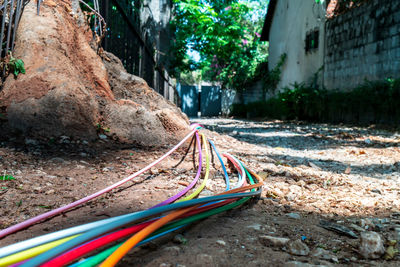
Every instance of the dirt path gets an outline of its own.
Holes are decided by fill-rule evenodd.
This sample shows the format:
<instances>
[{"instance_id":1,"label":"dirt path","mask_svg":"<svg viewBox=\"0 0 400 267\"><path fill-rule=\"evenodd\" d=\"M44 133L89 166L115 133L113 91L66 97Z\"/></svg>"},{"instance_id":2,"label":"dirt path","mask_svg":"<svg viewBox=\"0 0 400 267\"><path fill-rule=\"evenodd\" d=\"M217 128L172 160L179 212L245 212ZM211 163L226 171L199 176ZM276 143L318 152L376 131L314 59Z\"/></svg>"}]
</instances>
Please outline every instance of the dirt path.
<instances>
[{"instance_id":1,"label":"dirt path","mask_svg":"<svg viewBox=\"0 0 400 267\"><path fill-rule=\"evenodd\" d=\"M120 266L309 266L315 265L386 266L400 266L400 258L396 255L393 260L365 259L359 254L360 232L378 232L386 251L390 240L400 240L400 136L393 133L364 128L273 122L255 122L225 119L203 119L198 121L208 129L213 130L219 134L206 131L221 150L236 155L265 178L265 185L262 199L238 209L204 220L181 231L179 237L175 234L137 249L122 261ZM134 147L112 148L105 139L96 145L63 138L44 145L27 138L24 145L16 145L14 140L3 140L0 147L0 170L15 177L14 181L0 181L0 227L3 228L44 212L50 208L61 206L105 187L127 176L161 155L164 150L146 151ZM183 188L183 184L194 176L190 159L177 168L170 169L182 157L183 149L150 173L105 196L79 208L1 240L1 246L34 236L92 220L96 220L147 208ZM331 227L353 234L356 239L321 227L321 220L334 223ZM214 172L214 181L207 186L207 192L215 191L222 182L222 177Z\"/></svg>"}]
</instances>

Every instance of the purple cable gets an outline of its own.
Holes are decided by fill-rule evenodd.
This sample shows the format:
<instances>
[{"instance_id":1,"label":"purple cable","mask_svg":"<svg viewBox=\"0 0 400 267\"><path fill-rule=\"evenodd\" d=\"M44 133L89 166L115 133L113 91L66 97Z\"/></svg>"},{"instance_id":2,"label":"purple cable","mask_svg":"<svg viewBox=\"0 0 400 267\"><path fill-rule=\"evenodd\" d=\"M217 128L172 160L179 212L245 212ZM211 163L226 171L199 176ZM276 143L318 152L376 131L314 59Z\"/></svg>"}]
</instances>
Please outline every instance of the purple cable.
<instances>
[{"instance_id":1,"label":"purple cable","mask_svg":"<svg viewBox=\"0 0 400 267\"><path fill-rule=\"evenodd\" d=\"M22 261L21 261L17 263L15 263L11 265L7 266L10 267L16 267L21 265L31 259L27 259Z\"/></svg>"},{"instance_id":2,"label":"purple cable","mask_svg":"<svg viewBox=\"0 0 400 267\"><path fill-rule=\"evenodd\" d=\"M200 140L198 132L196 132L195 135L196 135L196 139L199 151L199 164L198 168L197 173L194 179L187 187L177 194L158 204L149 209L154 208L168 204L173 202L178 199L185 194L192 188L194 187L194 186L197 182L200 176L202 167L202 149Z\"/></svg>"}]
</instances>

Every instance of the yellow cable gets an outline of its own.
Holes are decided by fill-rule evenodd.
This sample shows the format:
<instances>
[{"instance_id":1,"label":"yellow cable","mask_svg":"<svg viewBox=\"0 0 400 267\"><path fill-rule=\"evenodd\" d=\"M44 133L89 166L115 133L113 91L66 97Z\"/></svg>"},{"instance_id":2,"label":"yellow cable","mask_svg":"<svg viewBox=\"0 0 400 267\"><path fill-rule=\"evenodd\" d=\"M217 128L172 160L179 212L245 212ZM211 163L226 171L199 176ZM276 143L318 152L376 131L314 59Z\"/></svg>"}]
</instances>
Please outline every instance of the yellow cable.
<instances>
[{"instance_id":1,"label":"yellow cable","mask_svg":"<svg viewBox=\"0 0 400 267\"><path fill-rule=\"evenodd\" d=\"M202 184L196 189L197 190L188 196L176 202L176 203L185 201L190 200L197 196L203 190L206 185L209 175L210 163L209 158L209 154L207 142L208 142L206 136L203 134L201 134L201 135L205 149L206 163L206 172Z\"/></svg>"},{"instance_id":2,"label":"yellow cable","mask_svg":"<svg viewBox=\"0 0 400 267\"><path fill-rule=\"evenodd\" d=\"M99 267L108 267L115 266L123 256L127 254L129 250L153 232L170 221L187 212L195 208L200 205L195 206L173 212L161 218L145 228L140 231L124 242L122 246L112 253ZM201 134L203 142L205 148L206 160L206 173L204 179L202 183L197 190L188 196L176 202L186 201L192 199L198 195L202 191L206 185L209 175L209 167L210 167L208 146L207 143L207 139L204 134Z\"/></svg>"},{"instance_id":3,"label":"yellow cable","mask_svg":"<svg viewBox=\"0 0 400 267\"><path fill-rule=\"evenodd\" d=\"M69 237L55 241L39 246L8 256L0 260L0 267L7 266L11 264L15 263L31 258L40 254L67 241L81 234ZM205 145L206 163L206 173L203 181L199 188L194 192L190 195L181 200L177 201L178 202L184 201L192 199L198 195L204 188L207 182L209 175L210 162L209 161L209 153L207 143L207 139L204 134L201 134L202 140Z\"/></svg>"},{"instance_id":4,"label":"yellow cable","mask_svg":"<svg viewBox=\"0 0 400 267\"><path fill-rule=\"evenodd\" d=\"M62 239L47 243L43 245L37 246L33 248L25 250L21 252L16 253L0 259L0 267L8 266L15 263L29 259L38 255L61 244L66 242L80 235L80 234L76 235L75 235L67 237Z\"/></svg>"}]
</instances>

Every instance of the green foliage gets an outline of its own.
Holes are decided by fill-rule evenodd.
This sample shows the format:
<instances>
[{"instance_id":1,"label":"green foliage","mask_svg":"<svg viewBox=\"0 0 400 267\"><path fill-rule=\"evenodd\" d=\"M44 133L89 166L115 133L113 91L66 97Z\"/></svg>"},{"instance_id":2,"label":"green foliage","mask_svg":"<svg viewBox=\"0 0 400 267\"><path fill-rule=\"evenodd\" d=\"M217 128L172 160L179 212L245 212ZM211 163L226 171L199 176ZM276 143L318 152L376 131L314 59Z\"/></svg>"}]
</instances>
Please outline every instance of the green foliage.
<instances>
[{"instance_id":1,"label":"green foliage","mask_svg":"<svg viewBox=\"0 0 400 267\"><path fill-rule=\"evenodd\" d=\"M96 125L96 129L98 133L101 133L108 132L106 133L110 132L110 128L106 127L100 123L97 123Z\"/></svg>"},{"instance_id":2,"label":"green foliage","mask_svg":"<svg viewBox=\"0 0 400 267\"><path fill-rule=\"evenodd\" d=\"M277 86L281 79L281 73L282 67L285 62L287 57L287 53L285 53L281 55L279 60L277 64L271 71L267 72L261 77L263 81L263 89L264 93L267 91L274 91L277 87ZM263 68L263 70L267 70L267 68Z\"/></svg>"},{"instance_id":3,"label":"green foliage","mask_svg":"<svg viewBox=\"0 0 400 267\"><path fill-rule=\"evenodd\" d=\"M252 103L245 105L234 105L232 115L237 116L265 117L281 119L293 119L323 122L346 123L355 123L368 124L372 123L381 124L400 124L400 111L398 108L400 105L400 79L388 79L383 81L367 81L354 89L346 91L318 89L312 86L301 84L294 84L291 88L286 88L275 97L268 100Z\"/></svg>"},{"instance_id":4,"label":"green foliage","mask_svg":"<svg viewBox=\"0 0 400 267\"><path fill-rule=\"evenodd\" d=\"M46 205L37 205L37 207L45 209L52 209L52 206Z\"/></svg>"},{"instance_id":5,"label":"green foliage","mask_svg":"<svg viewBox=\"0 0 400 267\"><path fill-rule=\"evenodd\" d=\"M203 80L219 82L224 88L228 87L240 90L248 82L253 79L259 64L266 61L267 55L267 45L259 42L263 18L251 15L253 10L262 9L266 10L265 3L261 1L250 1L228 0L222 1L200 0L174 0L175 6L175 17L171 24L176 37L172 46L171 61L174 70L173 75L177 76L181 73L200 70ZM201 59L195 60L188 55L189 50L198 54Z\"/></svg>"},{"instance_id":6,"label":"green foliage","mask_svg":"<svg viewBox=\"0 0 400 267\"><path fill-rule=\"evenodd\" d=\"M10 57L9 61L7 65L7 69L9 70L16 76L21 73L24 74L26 73L23 60L14 58L10 53Z\"/></svg>"},{"instance_id":7,"label":"green foliage","mask_svg":"<svg viewBox=\"0 0 400 267\"><path fill-rule=\"evenodd\" d=\"M202 75L200 70L196 70L194 71L181 73L180 76L180 83L184 85L193 85L198 84L200 83L202 79Z\"/></svg>"},{"instance_id":8,"label":"green foliage","mask_svg":"<svg viewBox=\"0 0 400 267\"><path fill-rule=\"evenodd\" d=\"M0 177L0 181L8 181L15 180L15 178L11 175L3 175L1 176Z\"/></svg>"}]
</instances>

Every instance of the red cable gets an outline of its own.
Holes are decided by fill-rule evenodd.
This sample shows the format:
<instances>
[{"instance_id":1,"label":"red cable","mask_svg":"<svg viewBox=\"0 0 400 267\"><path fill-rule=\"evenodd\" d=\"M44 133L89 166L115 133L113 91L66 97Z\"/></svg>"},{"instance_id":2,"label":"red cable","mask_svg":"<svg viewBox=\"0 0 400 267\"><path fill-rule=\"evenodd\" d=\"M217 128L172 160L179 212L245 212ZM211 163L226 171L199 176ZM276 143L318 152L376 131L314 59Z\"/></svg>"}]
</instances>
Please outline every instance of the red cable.
<instances>
[{"instance_id":1,"label":"red cable","mask_svg":"<svg viewBox=\"0 0 400 267\"><path fill-rule=\"evenodd\" d=\"M46 267L63 266L76 259L96 249L129 235L137 232L144 228L158 219L155 219L124 229L114 232L104 236L82 245L59 256L45 263L40 267ZM198 208L183 215L178 218L179 219L191 216L208 210L228 204L236 200L234 199L228 200L216 203L206 206Z\"/></svg>"},{"instance_id":2,"label":"red cable","mask_svg":"<svg viewBox=\"0 0 400 267\"><path fill-rule=\"evenodd\" d=\"M152 223L157 219L152 220L117 231L84 244L57 257L40 266L42 267L46 267L63 266L88 253L92 251L124 237L137 232L141 230ZM231 199L198 208L187 213L177 218L178 219L184 218L218 207L228 204L236 200L237 199ZM243 175L240 168L239 164L232 158L228 155L223 154L227 159L232 162L242 176ZM248 184L245 180L244 185Z\"/></svg>"}]
</instances>

